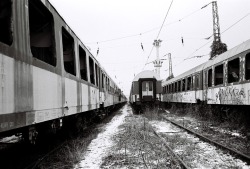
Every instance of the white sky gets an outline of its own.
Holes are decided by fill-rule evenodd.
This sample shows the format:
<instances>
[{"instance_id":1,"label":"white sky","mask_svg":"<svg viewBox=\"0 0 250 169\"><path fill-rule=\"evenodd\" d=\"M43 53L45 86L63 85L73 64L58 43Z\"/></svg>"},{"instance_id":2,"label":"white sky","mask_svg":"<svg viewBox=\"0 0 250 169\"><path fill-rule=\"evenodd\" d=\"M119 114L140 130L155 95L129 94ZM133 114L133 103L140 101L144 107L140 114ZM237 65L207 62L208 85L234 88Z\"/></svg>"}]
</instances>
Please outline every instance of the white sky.
<instances>
[{"instance_id":1,"label":"white sky","mask_svg":"<svg viewBox=\"0 0 250 169\"><path fill-rule=\"evenodd\" d=\"M49 0L71 28L78 36L85 45L91 49L91 52L95 57L99 46L99 54L96 58L102 65L111 77L122 89L127 96L130 91L131 83L135 74L137 74L143 70L154 70L153 64L148 64L144 67L149 55L148 63L152 61L156 58L156 52L154 48L150 56L153 43L157 36L171 2L171 0ZM207 40L203 39L213 35L212 3L203 9L200 8L212 1L208 0L174 0L159 37L162 41L160 49L160 57L171 52L174 77L195 66L207 61L209 57L210 48L212 41L203 47L201 47L212 39ZM219 0L217 1L222 42L227 44L228 50L250 38L250 0ZM166 60L161 69L161 78L165 79L169 76L168 67L168 60ZM187 57L207 55L201 58L194 58L183 61ZM228 28L245 16L246 17L229 29ZM181 36L184 40L184 47L181 42ZM144 50L142 50L141 43L143 44ZM118 39L122 37L129 37L127 38ZM118 40L106 41L112 39Z\"/></svg>"}]
</instances>

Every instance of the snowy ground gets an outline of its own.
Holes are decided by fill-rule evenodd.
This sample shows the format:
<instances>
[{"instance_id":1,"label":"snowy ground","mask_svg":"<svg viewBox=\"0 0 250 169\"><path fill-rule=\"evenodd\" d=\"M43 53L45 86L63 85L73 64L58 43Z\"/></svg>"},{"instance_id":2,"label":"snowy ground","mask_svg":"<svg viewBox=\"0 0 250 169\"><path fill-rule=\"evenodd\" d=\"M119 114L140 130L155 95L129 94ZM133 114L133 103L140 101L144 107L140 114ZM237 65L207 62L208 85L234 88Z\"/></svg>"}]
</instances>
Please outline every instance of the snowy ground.
<instances>
[{"instance_id":1,"label":"snowy ground","mask_svg":"<svg viewBox=\"0 0 250 169\"><path fill-rule=\"evenodd\" d=\"M166 140L174 150L174 151L182 157L184 156L184 161L188 159L189 165L193 168L200 168L204 169L213 168L239 168L246 169L250 168L250 167L240 160L235 158L228 154L227 154L213 146L200 140L197 138L185 132L169 123L164 121L154 120L149 123L155 128L157 132L161 133L167 140ZM75 169L98 169L103 163L105 159L116 151L114 147L115 143L113 142L114 138L120 131L119 126L124 125L126 116L131 116L131 110L130 106L126 105L120 110L120 113L113 118L110 122L103 126L103 130L89 145L86 152L83 155L81 162L75 166Z\"/></svg>"},{"instance_id":2,"label":"snowy ground","mask_svg":"<svg viewBox=\"0 0 250 169\"><path fill-rule=\"evenodd\" d=\"M178 155L182 157L184 156L185 159L189 159L188 162L192 167L193 168L201 169L216 168L236 168L249 169L250 167L245 163L238 159L236 159L229 154L225 153L213 146L200 140L196 137L180 130L180 129L173 125L167 122L156 121L152 121L151 124L156 130L158 132L162 133L162 135L165 135L165 138L170 138L166 140L168 140L169 144L173 144L173 142L175 142L173 146L171 146ZM171 139L171 138L175 138L176 139ZM180 140L184 140L183 142Z\"/></svg>"},{"instance_id":3,"label":"snowy ground","mask_svg":"<svg viewBox=\"0 0 250 169\"><path fill-rule=\"evenodd\" d=\"M108 123L103 127L104 131L99 134L96 139L93 140L90 144L88 148L88 150L83 156L83 160L75 167L76 169L80 168L85 169L99 169L102 163L102 159L108 155L110 150L111 152L113 143L112 138L119 131L118 127L123 124L123 122L126 116L129 115L128 106L126 105L120 110L121 114L116 116Z\"/></svg>"}]
</instances>

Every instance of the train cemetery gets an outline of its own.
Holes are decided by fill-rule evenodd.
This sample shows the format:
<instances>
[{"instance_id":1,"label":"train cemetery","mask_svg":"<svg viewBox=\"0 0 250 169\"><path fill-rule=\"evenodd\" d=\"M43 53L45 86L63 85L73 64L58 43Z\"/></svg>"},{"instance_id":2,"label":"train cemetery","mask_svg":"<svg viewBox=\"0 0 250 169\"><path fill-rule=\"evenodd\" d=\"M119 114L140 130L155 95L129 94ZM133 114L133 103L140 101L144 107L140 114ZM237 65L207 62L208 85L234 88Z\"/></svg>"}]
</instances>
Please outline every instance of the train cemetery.
<instances>
[{"instance_id":1,"label":"train cemetery","mask_svg":"<svg viewBox=\"0 0 250 169\"><path fill-rule=\"evenodd\" d=\"M135 114L130 105L125 105L124 107L110 115L100 123L94 125L77 136L65 140L53 145L47 145L46 151L41 152L37 154L34 150L29 151L29 155L24 157L19 153L13 151L13 156L19 155L21 161L18 162L18 157L15 157L16 165L12 163L6 164L6 168L37 168L41 169L58 168L107 168L200 168L241 168L246 169L250 167L249 148L249 140L240 130L236 130L224 124L219 125L215 122L205 121L193 116L191 111L184 115L180 113L174 108L168 110L162 109L147 110L142 114ZM230 147L237 151L233 153L214 144L204 140L185 130L172 124L168 120L178 124L209 138L218 141L226 147ZM6 140L11 146L11 141L16 142L17 137ZM20 165L25 159L29 159L26 166ZM30 163L33 152L35 156L34 162ZM4 152L2 148L0 153ZM241 157L242 154L246 156ZM54 147L49 149L48 147Z\"/></svg>"},{"instance_id":2,"label":"train cemetery","mask_svg":"<svg viewBox=\"0 0 250 169\"><path fill-rule=\"evenodd\" d=\"M244 24L245 33L240 27L229 35L223 35L227 44L222 42L221 35L243 21L250 15L247 2L227 2L227 7L221 2L223 31L220 32L219 16L217 2L182 2L178 5L171 0L160 27L152 29L160 17L155 15L150 22L148 15L159 13L159 7L168 5L164 2L150 2L145 14L139 18L148 22L149 28L132 21L137 14L143 12L144 7L136 7L136 12L119 20L120 24L114 20L107 24L109 19L125 13L128 15L137 2L118 2L122 9L111 15L106 13L117 11L109 8L115 6L116 2L93 5L84 2L71 2L65 7L55 5L67 2L52 0L0 0L0 164L0 168L7 169L114 169L137 168L157 169L174 168L219 169L235 168L246 169L250 168L250 117L249 113L250 99L250 44L248 22ZM212 36L205 23L204 15L196 15L208 7L212 7L213 29ZM131 38L140 36L139 41L133 40L140 46L126 44L118 50L119 41ZM82 22L87 29L80 28L80 32L71 24L72 18L80 18L79 27ZM122 36L121 31L127 32L129 27L142 26L134 31L141 33ZM70 9L70 13L77 11L77 16L66 18L69 14L64 15L63 8ZM114 39L106 30L120 30ZM161 68L167 66L169 75L165 77L160 76L165 74ZM103 16L105 24L95 19L95 15ZM154 49L156 53L156 59L149 58ZM95 27L89 19L101 24ZM200 40L209 40L200 47ZM159 54L160 47L164 50L164 56ZM183 6L193 8L188 11L182 9ZM104 34L106 40L102 40L101 35L96 32ZM153 4L160 6L151 11ZM156 37L150 34L154 31L158 32ZM210 43L210 48L201 49ZM103 43L114 43L108 47ZM175 76L172 69L179 71ZM98 11L95 6L103 7ZM171 38L167 34L177 36ZM85 30L95 30L92 33ZM231 10L235 11L231 17ZM168 26L167 32L164 27ZM164 65L166 59L168 64ZM199 24L191 27L195 23ZM80 7L79 11L75 8Z\"/></svg>"}]
</instances>

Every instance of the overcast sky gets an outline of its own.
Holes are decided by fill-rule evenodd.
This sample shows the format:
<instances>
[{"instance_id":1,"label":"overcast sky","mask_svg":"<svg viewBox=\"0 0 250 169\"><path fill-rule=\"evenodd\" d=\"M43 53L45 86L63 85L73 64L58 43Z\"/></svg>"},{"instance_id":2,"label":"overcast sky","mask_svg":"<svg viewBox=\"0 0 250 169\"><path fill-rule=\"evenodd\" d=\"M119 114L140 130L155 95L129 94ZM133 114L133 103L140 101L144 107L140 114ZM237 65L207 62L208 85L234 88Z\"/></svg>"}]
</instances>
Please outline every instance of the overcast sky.
<instances>
[{"instance_id":1,"label":"overcast sky","mask_svg":"<svg viewBox=\"0 0 250 169\"><path fill-rule=\"evenodd\" d=\"M211 36L213 32L212 3L203 9L200 9L211 2L210 0L174 0L165 21L165 23L161 31L160 30L162 24L172 1L173 0L49 0L71 28L78 36L102 65L111 77L122 89L127 96L129 94L131 85L134 75L139 73L143 70L154 70L154 66L151 62L156 58L156 51L153 47L153 42L158 36L162 41L160 49L160 57L167 59L166 54L171 53L174 77L208 60L209 56L210 48L213 39L212 37L208 40L204 39ZM228 50L250 38L250 0L219 0L217 1L222 42L227 44ZM166 79L169 74L168 60L165 60L161 69L161 78ZM98 47L100 53L96 56ZM181 37L183 37L184 43L182 44ZM199 58L193 56L204 56ZM143 44L143 51L140 44Z\"/></svg>"}]
</instances>

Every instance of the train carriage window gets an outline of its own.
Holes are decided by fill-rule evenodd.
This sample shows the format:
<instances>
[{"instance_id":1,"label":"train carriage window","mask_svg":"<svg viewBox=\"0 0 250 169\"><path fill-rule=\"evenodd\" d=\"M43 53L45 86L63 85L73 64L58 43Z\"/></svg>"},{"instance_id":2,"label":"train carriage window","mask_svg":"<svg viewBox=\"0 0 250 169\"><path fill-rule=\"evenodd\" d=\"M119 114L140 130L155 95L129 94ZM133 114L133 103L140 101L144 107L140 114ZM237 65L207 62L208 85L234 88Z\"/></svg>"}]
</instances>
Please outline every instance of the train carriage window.
<instances>
[{"instance_id":1,"label":"train carriage window","mask_svg":"<svg viewBox=\"0 0 250 169\"><path fill-rule=\"evenodd\" d=\"M99 66L98 68L97 64L95 64L95 68L96 78L96 85L99 86L98 80L99 78Z\"/></svg>"},{"instance_id":2,"label":"train carriage window","mask_svg":"<svg viewBox=\"0 0 250 169\"><path fill-rule=\"evenodd\" d=\"M146 83L142 83L142 91L146 91Z\"/></svg>"},{"instance_id":3,"label":"train carriage window","mask_svg":"<svg viewBox=\"0 0 250 169\"><path fill-rule=\"evenodd\" d=\"M75 61L74 52L74 40L72 36L67 32L65 28L62 27L62 35L63 51L64 67L65 71L73 75L76 75Z\"/></svg>"},{"instance_id":4,"label":"train carriage window","mask_svg":"<svg viewBox=\"0 0 250 169\"><path fill-rule=\"evenodd\" d=\"M29 18L30 40L30 46L33 57L38 59L53 66L56 66L55 43L54 32L54 22L53 17L49 10L48 10L40 0L29 0Z\"/></svg>"},{"instance_id":5,"label":"train carriage window","mask_svg":"<svg viewBox=\"0 0 250 169\"><path fill-rule=\"evenodd\" d=\"M13 32L12 27L13 29L12 14L12 1L10 0L1 0L0 3L0 36L0 42L1 42L10 46L11 45L13 41L13 37L12 32Z\"/></svg>"},{"instance_id":6,"label":"train carriage window","mask_svg":"<svg viewBox=\"0 0 250 169\"><path fill-rule=\"evenodd\" d=\"M149 84L149 91L153 91L153 82L151 81L147 84Z\"/></svg>"},{"instance_id":7,"label":"train carriage window","mask_svg":"<svg viewBox=\"0 0 250 169\"><path fill-rule=\"evenodd\" d=\"M192 89L195 90L195 75L193 75L192 78Z\"/></svg>"},{"instance_id":8,"label":"train carriage window","mask_svg":"<svg viewBox=\"0 0 250 169\"><path fill-rule=\"evenodd\" d=\"M84 81L88 81L87 70L87 63L86 58L87 60L86 56L86 53L80 45L79 47L79 51L80 67L80 71L81 79L86 80Z\"/></svg>"},{"instance_id":9,"label":"train carriage window","mask_svg":"<svg viewBox=\"0 0 250 169\"><path fill-rule=\"evenodd\" d=\"M204 82L204 87L207 87L207 82L208 82L207 78L207 74L208 74L206 70L204 73L205 80L204 78L203 84Z\"/></svg>"},{"instance_id":10,"label":"train carriage window","mask_svg":"<svg viewBox=\"0 0 250 169\"><path fill-rule=\"evenodd\" d=\"M250 53L248 53L247 55L246 53L245 62L245 79L248 80L250 79Z\"/></svg>"},{"instance_id":11,"label":"train carriage window","mask_svg":"<svg viewBox=\"0 0 250 169\"><path fill-rule=\"evenodd\" d=\"M187 79L183 79L182 82L182 91L185 91L185 80Z\"/></svg>"},{"instance_id":12,"label":"train carriage window","mask_svg":"<svg viewBox=\"0 0 250 169\"><path fill-rule=\"evenodd\" d=\"M178 81L178 92L182 91L181 90L181 81Z\"/></svg>"},{"instance_id":13,"label":"train carriage window","mask_svg":"<svg viewBox=\"0 0 250 169\"><path fill-rule=\"evenodd\" d=\"M106 75L106 84L105 82L106 86L106 90L108 90L108 77Z\"/></svg>"},{"instance_id":14,"label":"train carriage window","mask_svg":"<svg viewBox=\"0 0 250 169\"><path fill-rule=\"evenodd\" d=\"M105 86L105 75L102 71L102 87L104 90Z\"/></svg>"},{"instance_id":15,"label":"train carriage window","mask_svg":"<svg viewBox=\"0 0 250 169\"><path fill-rule=\"evenodd\" d=\"M229 61L228 62L228 83L237 82L239 81L239 75L240 67L240 63L239 58L236 58L236 59Z\"/></svg>"},{"instance_id":16,"label":"train carriage window","mask_svg":"<svg viewBox=\"0 0 250 169\"><path fill-rule=\"evenodd\" d=\"M196 75L195 76L195 87L196 89L200 89L199 84L199 74L198 74Z\"/></svg>"},{"instance_id":17,"label":"train carriage window","mask_svg":"<svg viewBox=\"0 0 250 169\"><path fill-rule=\"evenodd\" d=\"M110 83L110 79L108 77L108 91L110 91L110 86L111 88Z\"/></svg>"},{"instance_id":18,"label":"train carriage window","mask_svg":"<svg viewBox=\"0 0 250 169\"><path fill-rule=\"evenodd\" d=\"M223 70L223 66L224 68L223 63L222 65L216 66L215 69L215 80L214 78L215 82L215 86L218 85L223 84L223 75L224 77Z\"/></svg>"},{"instance_id":19,"label":"train carriage window","mask_svg":"<svg viewBox=\"0 0 250 169\"><path fill-rule=\"evenodd\" d=\"M212 87L212 69L209 69L208 72L208 87Z\"/></svg>"},{"instance_id":20,"label":"train carriage window","mask_svg":"<svg viewBox=\"0 0 250 169\"><path fill-rule=\"evenodd\" d=\"M187 90L190 90L191 88L191 77L188 77L187 80Z\"/></svg>"},{"instance_id":21,"label":"train carriage window","mask_svg":"<svg viewBox=\"0 0 250 169\"><path fill-rule=\"evenodd\" d=\"M89 69L90 73L90 83L94 84L95 86L95 80L94 67L94 63L93 59L89 56L89 67L90 71Z\"/></svg>"}]
</instances>

